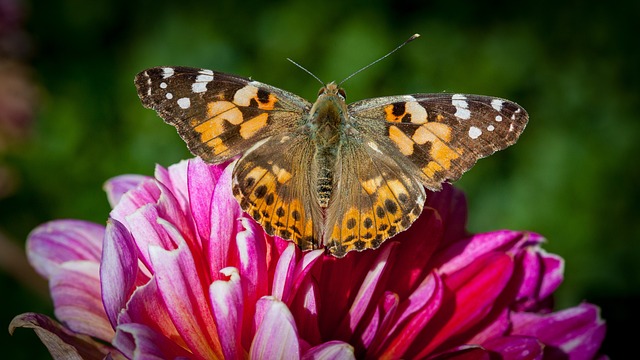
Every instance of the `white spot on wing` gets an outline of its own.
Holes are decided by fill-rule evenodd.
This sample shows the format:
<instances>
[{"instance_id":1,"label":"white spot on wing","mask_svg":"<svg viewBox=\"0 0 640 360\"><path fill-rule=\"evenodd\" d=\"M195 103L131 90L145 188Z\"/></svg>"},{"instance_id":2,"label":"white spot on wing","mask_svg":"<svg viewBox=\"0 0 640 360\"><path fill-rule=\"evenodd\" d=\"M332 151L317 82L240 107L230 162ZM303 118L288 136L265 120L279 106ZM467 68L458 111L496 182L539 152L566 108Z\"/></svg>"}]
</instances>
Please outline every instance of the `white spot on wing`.
<instances>
[{"instance_id":1,"label":"white spot on wing","mask_svg":"<svg viewBox=\"0 0 640 360\"><path fill-rule=\"evenodd\" d=\"M201 74L213 76L213 71L207 69L203 69L198 72Z\"/></svg>"},{"instance_id":2,"label":"white spot on wing","mask_svg":"<svg viewBox=\"0 0 640 360\"><path fill-rule=\"evenodd\" d=\"M207 83L205 82L196 82L192 84L192 91L195 93L199 93L204 92L208 89L206 87Z\"/></svg>"},{"instance_id":3,"label":"white spot on wing","mask_svg":"<svg viewBox=\"0 0 640 360\"><path fill-rule=\"evenodd\" d=\"M167 86L166 82L161 82L160 84L160 88L164 89L168 87Z\"/></svg>"},{"instance_id":4,"label":"white spot on wing","mask_svg":"<svg viewBox=\"0 0 640 360\"><path fill-rule=\"evenodd\" d=\"M501 115L497 115L495 118L495 119L497 122L501 122L503 118L502 117Z\"/></svg>"},{"instance_id":5,"label":"white spot on wing","mask_svg":"<svg viewBox=\"0 0 640 360\"><path fill-rule=\"evenodd\" d=\"M492 131L496 128L492 125L488 125L487 130L491 132Z\"/></svg>"},{"instance_id":6,"label":"white spot on wing","mask_svg":"<svg viewBox=\"0 0 640 360\"><path fill-rule=\"evenodd\" d=\"M174 69L169 67L165 67L164 69L163 67L163 78L165 78L165 79L174 75Z\"/></svg>"},{"instance_id":7,"label":"white spot on wing","mask_svg":"<svg viewBox=\"0 0 640 360\"><path fill-rule=\"evenodd\" d=\"M208 82L213 81L214 78L213 75L205 74L201 74L196 77L196 82Z\"/></svg>"},{"instance_id":8,"label":"white spot on wing","mask_svg":"<svg viewBox=\"0 0 640 360\"><path fill-rule=\"evenodd\" d=\"M173 98L173 94L171 93L166 93L165 97L168 99L172 99Z\"/></svg>"},{"instance_id":9,"label":"white spot on wing","mask_svg":"<svg viewBox=\"0 0 640 360\"><path fill-rule=\"evenodd\" d=\"M496 111L500 111L502 110L503 102L502 100L498 99L494 99L491 101L491 105Z\"/></svg>"},{"instance_id":10,"label":"white spot on wing","mask_svg":"<svg viewBox=\"0 0 640 360\"><path fill-rule=\"evenodd\" d=\"M454 94L452 97L452 104L456 109L456 113L453 115L461 119L468 120L470 117L470 112L468 109L468 103L465 96L460 94Z\"/></svg>"},{"instance_id":11,"label":"white spot on wing","mask_svg":"<svg viewBox=\"0 0 640 360\"><path fill-rule=\"evenodd\" d=\"M469 130L468 134L471 139L477 139L482 133L481 129L480 129L477 127L473 126L469 128Z\"/></svg>"},{"instance_id":12,"label":"white spot on wing","mask_svg":"<svg viewBox=\"0 0 640 360\"><path fill-rule=\"evenodd\" d=\"M178 105L183 109L185 109L189 108L191 104L190 103L190 99L185 97L184 97L177 100Z\"/></svg>"}]
</instances>

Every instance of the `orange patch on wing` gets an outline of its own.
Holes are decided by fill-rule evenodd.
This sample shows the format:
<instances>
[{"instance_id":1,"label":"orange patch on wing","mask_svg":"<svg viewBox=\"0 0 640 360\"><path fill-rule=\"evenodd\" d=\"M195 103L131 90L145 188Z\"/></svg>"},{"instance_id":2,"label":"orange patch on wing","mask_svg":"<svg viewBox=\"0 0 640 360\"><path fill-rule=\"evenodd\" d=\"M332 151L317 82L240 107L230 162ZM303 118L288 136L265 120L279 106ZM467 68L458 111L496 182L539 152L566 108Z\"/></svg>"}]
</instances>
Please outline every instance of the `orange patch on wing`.
<instances>
[{"instance_id":1,"label":"orange patch on wing","mask_svg":"<svg viewBox=\"0 0 640 360\"><path fill-rule=\"evenodd\" d=\"M239 130L240 136L244 139L248 139L252 137L266 126L268 118L268 113L263 113L253 118L242 123Z\"/></svg>"},{"instance_id":2,"label":"orange patch on wing","mask_svg":"<svg viewBox=\"0 0 640 360\"><path fill-rule=\"evenodd\" d=\"M413 141L418 144L422 145L429 141L433 142L438 141L442 141L449 142L451 139L451 129L448 125L440 123L430 122L432 123L426 123L419 127L415 132L412 137Z\"/></svg>"},{"instance_id":3,"label":"orange patch on wing","mask_svg":"<svg viewBox=\"0 0 640 360\"><path fill-rule=\"evenodd\" d=\"M382 176L378 176L365 181L364 180L361 184L364 190L370 195L374 194L379 188L382 182Z\"/></svg>"},{"instance_id":4,"label":"orange patch on wing","mask_svg":"<svg viewBox=\"0 0 640 360\"><path fill-rule=\"evenodd\" d=\"M208 104L207 113L207 120L201 122L201 120L194 120L191 122L196 132L200 133L202 142L208 142L215 138L219 137L225 130L226 128L225 122L235 125L241 124L243 121L243 117L241 112L233 103L226 101L215 101Z\"/></svg>"},{"instance_id":5,"label":"orange patch on wing","mask_svg":"<svg viewBox=\"0 0 640 360\"><path fill-rule=\"evenodd\" d=\"M414 143L408 136L397 127L393 125L389 127L389 138L395 143L402 154L407 156L412 155L414 151L413 147Z\"/></svg>"}]
</instances>

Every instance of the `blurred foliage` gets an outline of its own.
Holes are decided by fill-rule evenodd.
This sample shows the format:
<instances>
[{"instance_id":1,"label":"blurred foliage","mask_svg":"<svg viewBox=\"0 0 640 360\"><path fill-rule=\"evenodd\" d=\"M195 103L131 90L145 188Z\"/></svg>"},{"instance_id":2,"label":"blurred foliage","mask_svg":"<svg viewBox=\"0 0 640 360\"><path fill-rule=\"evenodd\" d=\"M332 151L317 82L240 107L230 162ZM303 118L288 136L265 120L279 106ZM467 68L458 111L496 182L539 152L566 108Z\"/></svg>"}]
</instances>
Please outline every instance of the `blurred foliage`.
<instances>
[{"instance_id":1,"label":"blurred foliage","mask_svg":"<svg viewBox=\"0 0 640 360\"><path fill-rule=\"evenodd\" d=\"M586 300L599 305L610 329L603 350L614 358L624 355L632 336L622 328L639 322L640 276L639 166L634 158L639 153L640 51L637 45L639 2L520 1L469 2L399 1L280 1L208 2L48 0L29 3L25 28L31 38L32 54L28 62L33 68L41 99L31 139L0 155L17 176L17 190L0 201L0 228L21 244L31 229L43 222L60 218L75 218L104 223L110 209L101 188L106 178L125 173L152 174L155 163L166 166L190 156L174 129L140 104L133 85L134 74L150 66L169 65L204 67L254 78L314 100L319 83L284 59L291 57L325 81L340 80L390 50L415 32L423 37L345 83L350 102L369 97L409 93L450 91L501 96L520 103L530 112L530 123L517 145L480 162L457 183L468 196L470 230L478 232L503 228L533 230L548 238L547 250L565 258L565 281L558 293L557 308L565 308ZM51 305L5 274L0 279L4 296L2 322L7 325L12 317L27 310L51 313ZM31 332L20 329L14 336L0 335L3 351L12 359L48 358Z\"/></svg>"}]
</instances>

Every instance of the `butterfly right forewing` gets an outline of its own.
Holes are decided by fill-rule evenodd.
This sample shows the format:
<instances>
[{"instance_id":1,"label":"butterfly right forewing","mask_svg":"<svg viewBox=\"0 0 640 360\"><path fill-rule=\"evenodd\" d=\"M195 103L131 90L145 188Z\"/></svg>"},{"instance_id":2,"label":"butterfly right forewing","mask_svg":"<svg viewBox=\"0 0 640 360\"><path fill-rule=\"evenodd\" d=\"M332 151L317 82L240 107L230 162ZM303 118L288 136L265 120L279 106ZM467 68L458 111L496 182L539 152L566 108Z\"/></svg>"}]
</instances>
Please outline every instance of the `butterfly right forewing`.
<instances>
[{"instance_id":1,"label":"butterfly right forewing","mask_svg":"<svg viewBox=\"0 0 640 360\"><path fill-rule=\"evenodd\" d=\"M441 93L443 94L420 94L369 99L350 104L349 109L357 128L366 133L371 127L367 122L383 123L382 136L370 135L379 141L381 147L388 147L390 143L397 156L401 156L409 160L412 165L406 169L421 179L425 186L433 190L439 190L443 181L457 179L480 159L515 143L527 124L528 115L522 107L508 100L486 96Z\"/></svg>"}]
</instances>

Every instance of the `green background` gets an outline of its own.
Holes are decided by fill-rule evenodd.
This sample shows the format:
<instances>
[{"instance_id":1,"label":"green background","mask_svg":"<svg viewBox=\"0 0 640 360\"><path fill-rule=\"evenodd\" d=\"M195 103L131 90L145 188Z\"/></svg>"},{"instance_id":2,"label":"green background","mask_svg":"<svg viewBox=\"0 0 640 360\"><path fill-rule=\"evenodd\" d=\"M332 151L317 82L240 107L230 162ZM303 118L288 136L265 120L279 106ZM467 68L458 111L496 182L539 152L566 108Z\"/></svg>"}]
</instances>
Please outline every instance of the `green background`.
<instances>
[{"instance_id":1,"label":"green background","mask_svg":"<svg viewBox=\"0 0 640 360\"><path fill-rule=\"evenodd\" d=\"M0 200L0 229L22 247L29 231L42 222L60 218L75 218L105 223L109 208L101 186L107 178L126 173L152 174L155 163L167 166L190 156L174 129L140 105L133 83L134 74L146 68L161 65L181 65L208 68L254 78L314 100L320 84L285 60L290 56L325 81L340 80L395 47L415 32L423 36L392 56L353 78L344 84L350 101L385 95L446 91L492 95L512 99L527 108L531 121L517 145L481 161L456 184L468 194L470 230L477 232L504 228L537 231L549 239L544 248L565 258L565 280L557 294L558 310L586 301L599 305L609 326L603 352L622 359L637 337L624 329L625 324L635 330L640 319L640 258L639 185L640 120L638 115L640 71L638 2L520 1L473 2L423 1L316 1L312 3L271 1L200 2L48 0L29 3L25 25L33 53L28 59L40 92L33 132L28 141L0 155L0 162L18 173L18 188L13 195ZM26 311L52 312L49 301L5 273L1 274L2 300L1 324L7 326L12 317ZM31 331L20 329L13 337L0 333L3 357L15 359L48 358Z\"/></svg>"}]
</instances>

